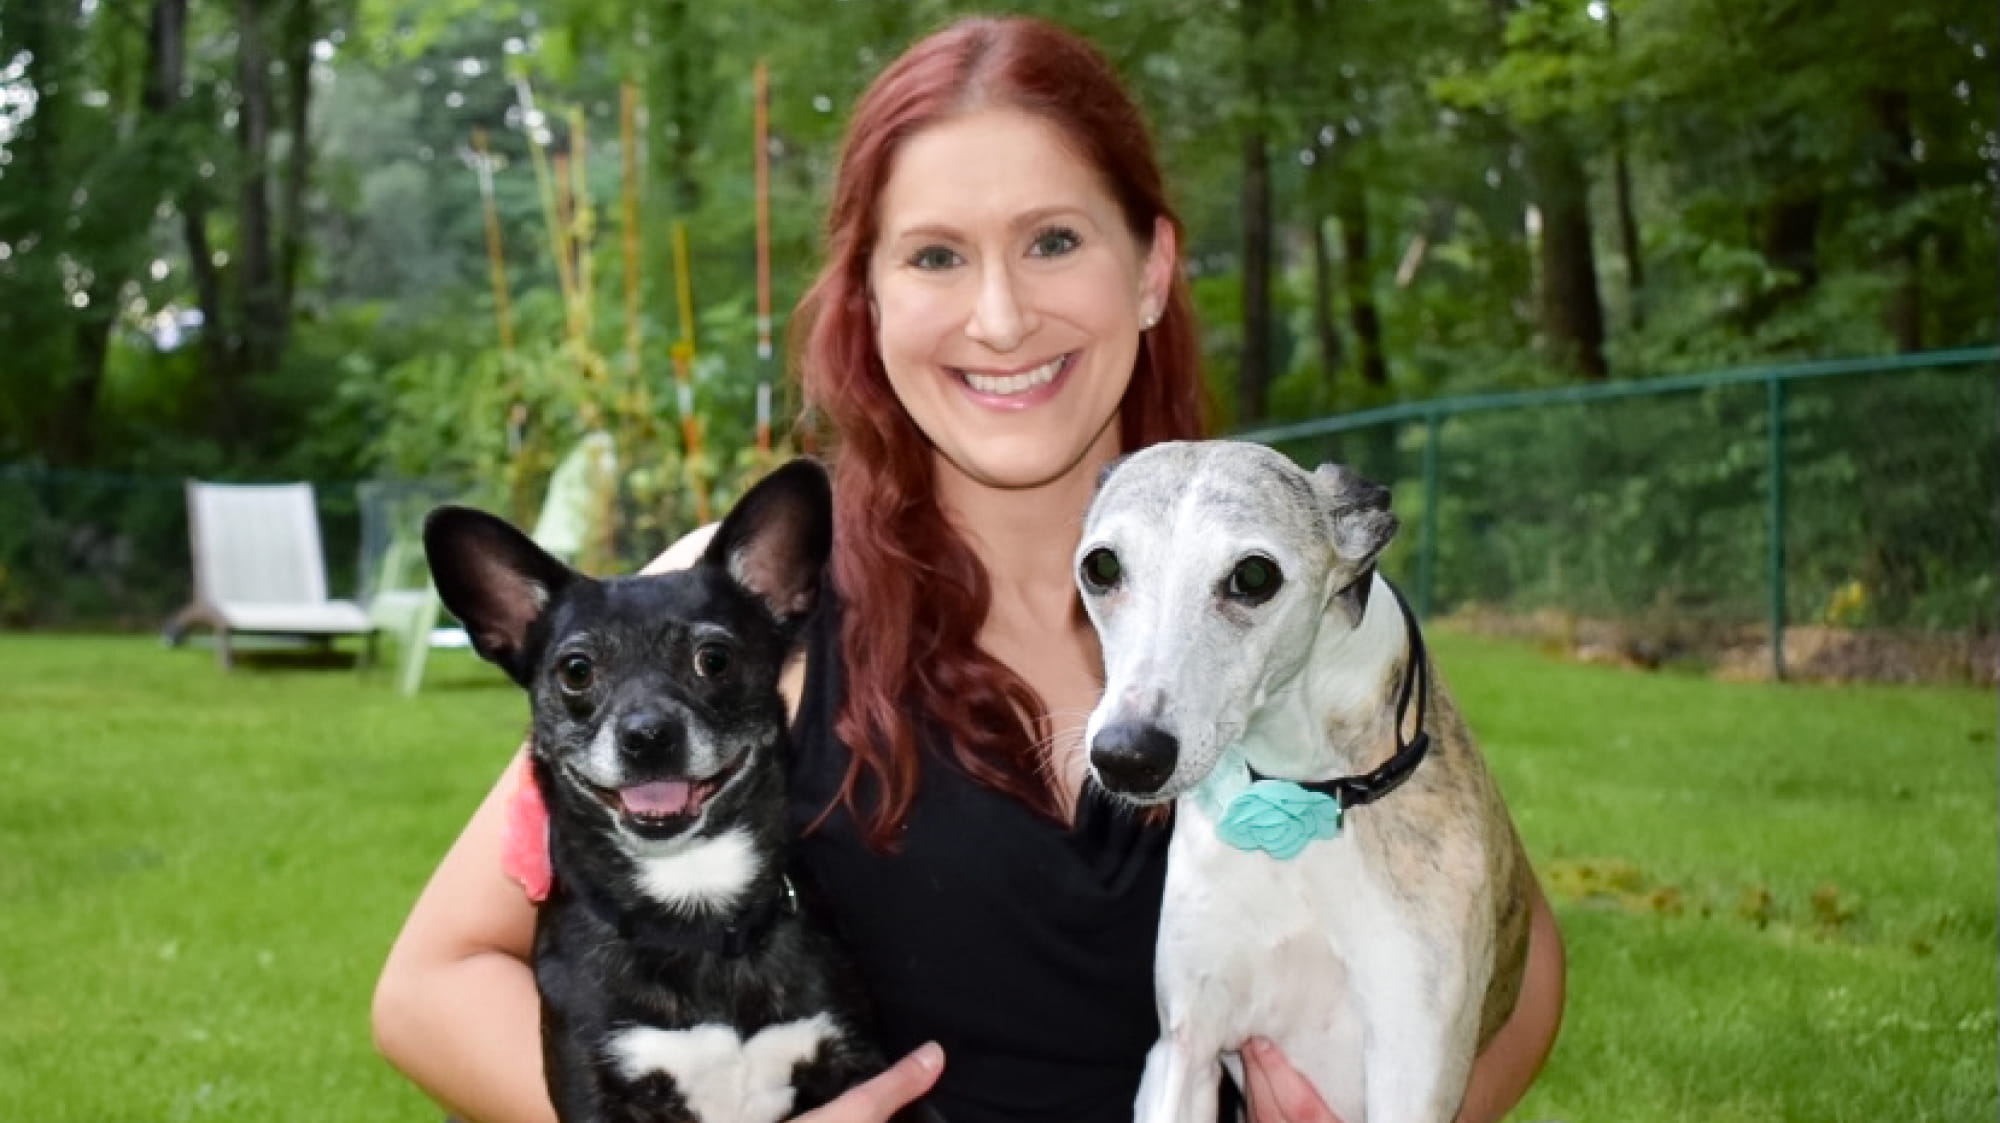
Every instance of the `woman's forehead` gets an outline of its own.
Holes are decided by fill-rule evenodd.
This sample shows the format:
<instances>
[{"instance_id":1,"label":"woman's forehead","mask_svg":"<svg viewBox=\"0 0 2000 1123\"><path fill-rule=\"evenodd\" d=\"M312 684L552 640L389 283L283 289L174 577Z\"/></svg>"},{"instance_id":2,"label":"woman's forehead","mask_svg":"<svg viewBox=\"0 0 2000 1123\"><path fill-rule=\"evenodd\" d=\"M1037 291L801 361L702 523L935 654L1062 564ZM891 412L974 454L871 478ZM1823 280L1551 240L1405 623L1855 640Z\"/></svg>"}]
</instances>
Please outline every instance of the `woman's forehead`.
<instances>
[{"instance_id":1,"label":"woman's forehead","mask_svg":"<svg viewBox=\"0 0 2000 1123\"><path fill-rule=\"evenodd\" d=\"M958 230L993 225L1009 226L1052 212L1072 209L1100 223L1121 221L1119 207L1096 168L1058 124L1020 109L992 108L959 115L926 127L905 140L892 161L879 205L881 236L891 238L937 228Z\"/></svg>"}]
</instances>

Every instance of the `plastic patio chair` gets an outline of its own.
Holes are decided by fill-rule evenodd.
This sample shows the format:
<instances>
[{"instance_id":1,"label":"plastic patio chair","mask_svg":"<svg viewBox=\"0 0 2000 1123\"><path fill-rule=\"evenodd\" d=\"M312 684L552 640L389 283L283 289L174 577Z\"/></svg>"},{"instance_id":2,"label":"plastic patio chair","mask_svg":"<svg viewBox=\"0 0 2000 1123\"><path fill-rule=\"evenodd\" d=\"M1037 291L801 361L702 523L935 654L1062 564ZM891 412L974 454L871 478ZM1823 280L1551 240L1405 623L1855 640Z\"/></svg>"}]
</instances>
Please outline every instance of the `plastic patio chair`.
<instances>
[{"instance_id":1,"label":"plastic patio chair","mask_svg":"<svg viewBox=\"0 0 2000 1123\"><path fill-rule=\"evenodd\" d=\"M384 554L375 591L369 600L369 611L382 629L398 637L401 647L397 677L398 692L411 697L420 691L430 647L439 645L460 646L468 643L461 629L438 629L441 606L425 571L421 545L404 527L398 527ZM560 559L574 565L595 536L602 532L598 493L617 474L616 446L608 433L589 433L565 455L553 471L531 539ZM412 578L418 572L424 572L421 582Z\"/></svg>"},{"instance_id":2,"label":"plastic patio chair","mask_svg":"<svg viewBox=\"0 0 2000 1123\"><path fill-rule=\"evenodd\" d=\"M170 645L178 645L190 627L203 624L214 630L219 664L226 670L233 666L232 636L253 634L309 637L325 645L340 636L363 636L370 642L366 657L372 655L375 626L357 603L329 598L315 495L311 484L241 485L188 480L186 492L194 585L194 598L169 621L165 634Z\"/></svg>"}]
</instances>

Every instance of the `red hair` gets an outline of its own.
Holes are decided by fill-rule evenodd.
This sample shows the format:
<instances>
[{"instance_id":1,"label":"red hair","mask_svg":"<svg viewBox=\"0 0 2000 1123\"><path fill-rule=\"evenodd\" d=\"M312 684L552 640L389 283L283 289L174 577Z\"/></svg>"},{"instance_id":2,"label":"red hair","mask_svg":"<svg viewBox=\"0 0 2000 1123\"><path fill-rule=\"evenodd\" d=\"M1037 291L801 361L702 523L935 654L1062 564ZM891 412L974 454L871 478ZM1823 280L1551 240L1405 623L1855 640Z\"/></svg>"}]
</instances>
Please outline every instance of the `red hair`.
<instances>
[{"instance_id":1,"label":"red hair","mask_svg":"<svg viewBox=\"0 0 2000 1123\"><path fill-rule=\"evenodd\" d=\"M960 21L914 45L875 79L853 113L842 150L827 225L827 258L793 323L803 345L795 349L806 407L831 437L836 528L831 574L845 607L840 644L846 684L833 731L853 754L839 794L877 849L888 847L916 795L923 724L946 739L960 766L979 783L1010 795L1053 819L1061 815L1033 729L1048 729L1047 708L1028 684L976 644L991 603L989 574L935 502L931 447L894 396L874 342L867 266L879 231L878 204L901 144L923 129L976 109L1007 107L1030 113L1058 127L1107 188L1140 246L1152 244L1156 220L1165 219L1182 242L1142 116L1107 62L1081 38L1050 24L1024 17ZM1122 450L1201 435L1204 403L1192 306L1184 279L1176 268L1161 318L1141 339L1135 369L1119 411ZM873 807L861 808L856 795L865 774L875 782Z\"/></svg>"}]
</instances>

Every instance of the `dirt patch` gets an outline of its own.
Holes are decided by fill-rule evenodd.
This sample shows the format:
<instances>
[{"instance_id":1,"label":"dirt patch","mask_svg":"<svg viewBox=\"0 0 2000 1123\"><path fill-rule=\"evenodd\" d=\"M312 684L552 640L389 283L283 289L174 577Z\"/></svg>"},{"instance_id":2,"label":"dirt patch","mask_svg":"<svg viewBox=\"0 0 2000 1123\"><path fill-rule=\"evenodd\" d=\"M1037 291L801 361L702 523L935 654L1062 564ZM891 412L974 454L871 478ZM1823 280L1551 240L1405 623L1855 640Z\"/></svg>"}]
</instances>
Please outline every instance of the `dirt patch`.
<instances>
[{"instance_id":1,"label":"dirt patch","mask_svg":"<svg viewBox=\"0 0 2000 1123\"><path fill-rule=\"evenodd\" d=\"M1974 684L1985 686L2000 685L2000 637L1852 629L1818 625L1796 625L1784 630L1783 651L1787 677L1804 681ZM1772 648L1767 636L1734 646L1721 653L1715 664L1716 676L1727 679L1766 680L1772 677Z\"/></svg>"},{"instance_id":2,"label":"dirt patch","mask_svg":"<svg viewBox=\"0 0 2000 1123\"><path fill-rule=\"evenodd\" d=\"M1708 667L1717 678L1735 681L1769 681L1773 676L1772 650L1767 628L1656 616L1634 620L1604 620L1553 610L1522 614L1470 606L1447 616L1448 625L1476 633L1532 640L1556 656L1586 663L1653 669L1668 665ZM1804 624L1787 627L1784 634L1786 678L1797 681L1962 684L2000 687L2000 635L1921 632Z\"/></svg>"}]
</instances>

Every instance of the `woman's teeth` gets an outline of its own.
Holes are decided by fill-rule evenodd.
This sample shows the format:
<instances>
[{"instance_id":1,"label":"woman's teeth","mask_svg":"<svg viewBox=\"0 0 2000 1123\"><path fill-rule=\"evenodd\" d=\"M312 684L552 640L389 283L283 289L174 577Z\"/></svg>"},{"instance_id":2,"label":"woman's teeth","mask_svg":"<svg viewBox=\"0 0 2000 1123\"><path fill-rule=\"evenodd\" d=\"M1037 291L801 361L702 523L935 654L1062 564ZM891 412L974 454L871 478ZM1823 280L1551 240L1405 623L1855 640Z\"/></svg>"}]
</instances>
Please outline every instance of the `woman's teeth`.
<instances>
[{"instance_id":1,"label":"woman's teeth","mask_svg":"<svg viewBox=\"0 0 2000 1123\"><path fill-rule=\"evenodd\" d=\"M1050 383L1061 369L1066 359L1067 355L1059 356L1036 368L1019 374L1004 376L990 376L962 370L962 376L970 387L982 393L998 395L1017 395Z\"/></svg>"}]
</instances>

